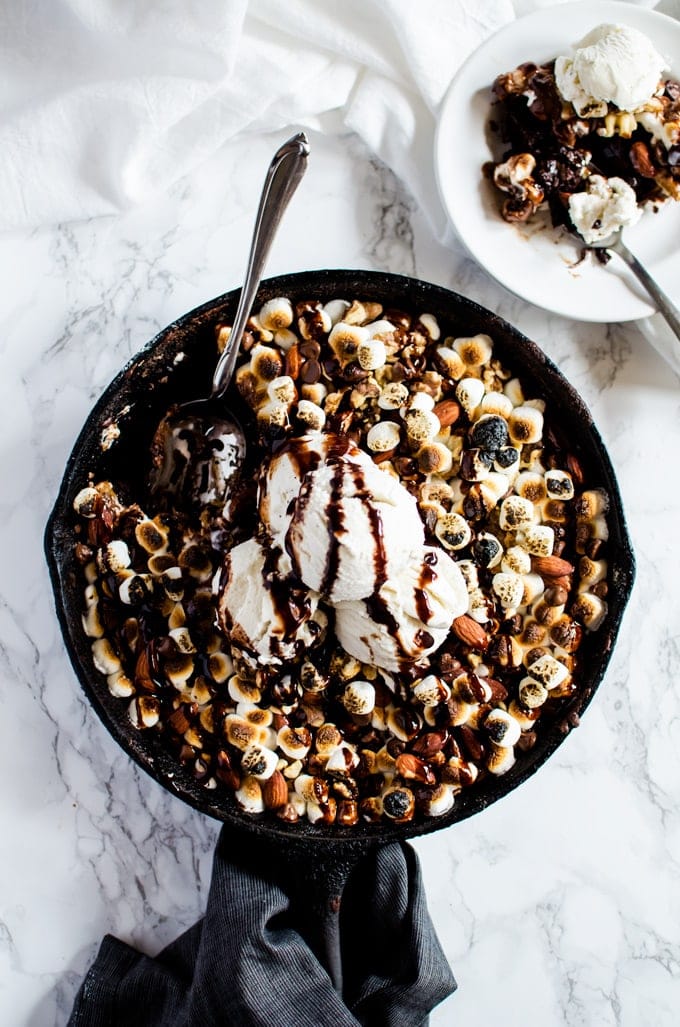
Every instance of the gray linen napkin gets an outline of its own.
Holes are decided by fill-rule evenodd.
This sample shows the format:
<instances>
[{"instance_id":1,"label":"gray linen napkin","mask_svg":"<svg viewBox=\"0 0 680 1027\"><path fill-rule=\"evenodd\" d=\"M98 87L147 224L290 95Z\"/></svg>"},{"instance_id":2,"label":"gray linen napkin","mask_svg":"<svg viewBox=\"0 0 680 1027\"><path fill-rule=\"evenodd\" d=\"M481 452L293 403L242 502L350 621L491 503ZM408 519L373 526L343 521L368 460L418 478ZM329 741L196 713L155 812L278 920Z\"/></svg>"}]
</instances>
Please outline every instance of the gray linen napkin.
<instances>
[{"instance_id":1,"label":"gray linen napkin","mask_svg":"<svg viewBox=\"0 0 680 1027\"><path fill-rule=\"evenodd\" d=\"M185 1027L217 1025L240 1027L419 1027L427 1023L429 1012L457 987L428 915L417 855L410 845L394 843L366 853L352 872L342 898L340 922L344 986L341 998L314 951L315 919L305 901L305 876L292 881L290 871L262 841L223 829L217 847L205 917L152 959L108 934L77 995L69 1023L70 1027Z\"/></svg>"}]
</instances>

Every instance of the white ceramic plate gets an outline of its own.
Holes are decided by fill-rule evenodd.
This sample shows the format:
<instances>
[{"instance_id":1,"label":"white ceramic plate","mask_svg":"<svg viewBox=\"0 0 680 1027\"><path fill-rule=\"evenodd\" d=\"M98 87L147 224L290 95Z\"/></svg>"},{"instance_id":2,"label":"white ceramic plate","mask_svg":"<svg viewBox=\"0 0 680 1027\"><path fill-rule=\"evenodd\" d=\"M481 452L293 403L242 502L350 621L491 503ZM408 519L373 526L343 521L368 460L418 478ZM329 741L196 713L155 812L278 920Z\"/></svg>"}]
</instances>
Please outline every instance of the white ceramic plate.
<instances>
[{"instance_id":1,"label":"white ceramic plate","mask_svg":"<svg viewBox=\"0 0 680 1027\"><path fill-rule=\"evenodd\" d=\"M459 70L443 102L436 135L435 162L441 196L455 230L474 258L498 281L519 296L540 307L571 318L594 322L621 322L650 315L655 311L646 293L617 256L605 268L590 254L579 262L582 245L563 230L555 231L547 221L534 227L510 225L502 220L492 185L483 178L481 166L493 156L487 136L492 84L498 74L511 70L524 61L545 62L561 54L567 55L586 33L601 23L625 24L644 32L668 61L672 76L680 79L680 22L667 16L615 0L569 3L543 9L510 23L481 45ZM656 213L650 210L625 235L626 242L666 291L680 300L680 203L669 201Z\"/></svg>"}]
</instances>

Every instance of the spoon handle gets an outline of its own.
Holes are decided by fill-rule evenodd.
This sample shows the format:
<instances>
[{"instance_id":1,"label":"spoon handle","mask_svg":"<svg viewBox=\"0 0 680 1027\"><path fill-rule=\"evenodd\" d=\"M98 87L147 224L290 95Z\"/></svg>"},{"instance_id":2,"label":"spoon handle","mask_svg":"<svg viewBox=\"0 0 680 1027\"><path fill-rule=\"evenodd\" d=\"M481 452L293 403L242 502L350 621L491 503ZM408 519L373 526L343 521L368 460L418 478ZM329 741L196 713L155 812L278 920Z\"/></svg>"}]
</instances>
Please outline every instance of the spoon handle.
<instances>
[{"instance_id":1,"label":"spoon handle","mask_svg":"<svg viewBox=\"0 0 680 1027\"><path fill-rule=\"evenodd\" d=\"M608 247L622 258L657 304L659 312L665 319L679 340L680 338L680 311L640 262L619 237L613 245Z\"/></svg>"},{"instance_id":2,"label":"spoon handle","mask_svg":"<svg viewBox=\"0 0 680 1027\"><path fill-rule=\"evenodd\" d=\"M255 223L246 273L229 340L216 365L213 377L211 396L216 399L222 396L231 381L242 337L262 275L269 251L281 219L306 169L309 147L306 135L302 131L293 136L276 151L268 170L261 196Z\"/></svg>"}]
</instances>

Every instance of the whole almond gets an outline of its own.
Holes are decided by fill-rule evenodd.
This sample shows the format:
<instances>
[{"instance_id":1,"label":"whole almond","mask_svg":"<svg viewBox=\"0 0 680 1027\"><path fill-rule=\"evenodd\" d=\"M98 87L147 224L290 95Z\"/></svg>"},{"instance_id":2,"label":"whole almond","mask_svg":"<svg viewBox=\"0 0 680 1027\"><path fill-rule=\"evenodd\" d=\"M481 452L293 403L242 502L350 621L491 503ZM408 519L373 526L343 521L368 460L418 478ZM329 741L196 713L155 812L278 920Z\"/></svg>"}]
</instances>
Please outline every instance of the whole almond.
<instances>
[{"instance_id":1,"label":"whole almond","mask_svg":"<svg viewBox=\"0 0 680 1027\"><path fill-rule=\"evenodd\" d=\"M455 400L447 399L441 401L435 405L433 412L437 417L442 427L446 427L450 426L456 422L460 415L460 406Z\"/></svg>"},{"instance_id":2,"label":"whole almond","mask_svg":"<svg viewBox=\"0 0 680 1027\"><path fill-rule=\"evenodd\" d=\"M294 343L285 354L285 373L295 380L297 379L300 373L302 362L297 343Z\"/></svg>"},{"instance_id":3,"label":"whole almond","mask_svg":"<svg viewBox=\"0 0 680 1027\"><path fill-rule=\"evenodd\" d=\"M465 614L454 619L452 626L453 631L460 641L474 649L485 649L489 641L489 637L480 624L468 615Z\"/></svg>"},{"instance_id":4,"label":"whole almond","mask_svg":"<svg viewBox=\"0 0 680 1027\"><path fill-rule=\"evenodd\" d=\"M288 800L288 786L286 781L281 772L276 770L273 775L264 782L262 792L265 808L274 810L285 806Z\"/></svg>"},{"instance_id":5,"label":"whole almond","mask_svg":"<svg viewBox=\"0 0 680 1027\"><path fill-rule=\"evenodd\" d=\"M548 556L544 557L534 557L532 560L532 569L542 577L559 578L573 573L574 569L573 565L567 561L557 556Z\"/></svg>"},{"instance_id":6,"label":"whole almond","mask_svg":"<svg viewBox=\"0 0 680 1027\"><path fill-rule=\"evenodd\" d=\"M418 781L423 783L432 785L436 783L435 777L430 767L422 760L410 753L403 753L397 757L396 764L397 773L405 779Z\"/></svg>"}]
</instances>

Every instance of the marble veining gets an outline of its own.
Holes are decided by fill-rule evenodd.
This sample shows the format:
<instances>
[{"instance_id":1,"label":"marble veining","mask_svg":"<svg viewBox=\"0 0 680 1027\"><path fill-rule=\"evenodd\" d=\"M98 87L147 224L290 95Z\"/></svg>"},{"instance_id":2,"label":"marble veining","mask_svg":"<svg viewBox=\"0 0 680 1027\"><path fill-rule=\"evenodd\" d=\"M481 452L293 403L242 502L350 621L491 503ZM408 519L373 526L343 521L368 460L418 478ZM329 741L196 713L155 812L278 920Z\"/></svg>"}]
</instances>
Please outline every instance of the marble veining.
<instances>
[{"instance_id":1,"label":"marble veining","mask_svg":"<svg viewBox=\"0 0 680 1027\"><path fill-rule=\"evenodd\" d=\"M457 289L501 314L540 344L584 396L609 449L620 483L638 561L638 578L609 673L578 728L531 781L479 816L417 842L434 922L459 982L459 992L434 1012L433 1027L455 1022L475 1027L498 1021L509 1027L673 1027L680 1011L680 768L680 647L676 541L680 488L673 471L680 418L680 383L634 326L586 325L543 313L504 291L453 245L435 242L428 222L400 181L353 137L312 135L313 158L302 196L296 196L270 259L268 274L314 267L374 267L417 276ZM40 538L70 449L95 398L139 347L180 313L239 284L260 181L278 137L252 136L221 150L165 193L124 215L0 237L3 292L0 302L0 450L2 461L0 564L0 719L3 792L0 864L4 872L0 906L0 1023L33 1027L65 1023L77 987L107 930L153 954L203 914L217 826L162 790L118 749L82 695L63 648L52 604Z\"/></svg>"}]
</instances>

